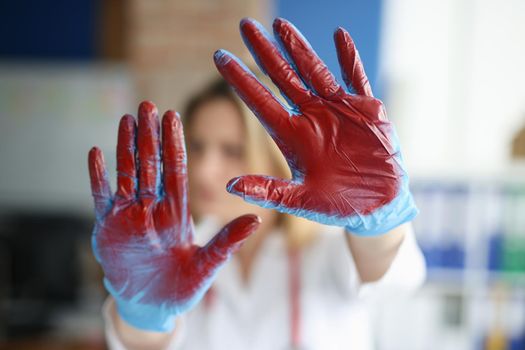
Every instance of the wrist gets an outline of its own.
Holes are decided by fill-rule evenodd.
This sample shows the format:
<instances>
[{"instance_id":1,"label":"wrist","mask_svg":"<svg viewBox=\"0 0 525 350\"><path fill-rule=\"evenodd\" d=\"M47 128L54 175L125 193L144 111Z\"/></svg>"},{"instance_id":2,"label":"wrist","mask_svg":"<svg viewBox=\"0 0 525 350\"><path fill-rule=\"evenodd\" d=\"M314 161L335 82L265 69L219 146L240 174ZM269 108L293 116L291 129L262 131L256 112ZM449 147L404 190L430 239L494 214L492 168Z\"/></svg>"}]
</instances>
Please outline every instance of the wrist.
<instances>
[{"instance_id":1,"label":"wrist","mask_svg":"<svg viewBox=\"0 0 525 350\"><path fill-rule=\"evenodd\" d=\"M116 306L116 310L120 318L133 327L145 331L161 333L168 333L174 331L175 325L176 315L173 314L162 305L154 305L140 304L135 302L116 299L115 302Z\"/></svg>"},{"instance_id":2,"label":"wrist","mask_svg":"<svg viewBox=\"0 0 525 350\"><path fill-rule=\"evenodd\" d=\"M172 330L168 332L164 332L150 331L138 328L128 323L121 315L117 309L116 301L112 298L109 302L109 314L117 336L126 349L140 350L145 349L162 349L167 347L167 346L173 338L175 332Z\"/></svg>"},{"instance_id":3,"label":"wrist","mask_svg":"<svg viewBox=\"0 0 525 350\"><path fill-rule=\"evenodd\" d=\"M345 226L345 230L350 233L360 236L380 236L388 233L404 224L413 220L419 212L416 206L411 193L408 189L402 191L402 193L391 202L368 215L364 216L359 216L356 221L356 225Z\"/></svg>"},{"instance_id":4,"label":"wrist","mask_svg":"<svg viewBox=\"0 0 525 350\"><path fill-rule=\"evenodd\" d=\"M104 277L104 285L114 299L115 305L119 316L130 325L141 330L157 332L171 332L175 327L175 322L176 314L174 314L172 309L169 309L165 303L158 305L140 303L140 296L138 295L130 300L125 300L118 295L120 294L116 291L108 280Z\"/></svg>"}]
</instances>

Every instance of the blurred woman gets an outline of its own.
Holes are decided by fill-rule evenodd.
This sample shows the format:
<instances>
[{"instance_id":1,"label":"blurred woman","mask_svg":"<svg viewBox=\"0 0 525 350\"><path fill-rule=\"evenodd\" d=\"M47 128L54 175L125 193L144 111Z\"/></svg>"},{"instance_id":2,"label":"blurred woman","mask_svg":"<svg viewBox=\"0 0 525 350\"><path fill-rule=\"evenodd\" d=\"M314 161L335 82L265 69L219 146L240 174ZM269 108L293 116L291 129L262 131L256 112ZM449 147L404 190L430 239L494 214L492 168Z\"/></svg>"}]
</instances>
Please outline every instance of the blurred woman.
<instances>
[{"instance_id":1,"label":"blurred woman","mask_svg":"<svg viewBox=\"0 0 525 350\"><path fill-rule=\"evenodd\" d=\"M230 179L254 173L285 179L297 178L295 163L286 156L287 145L272 134L279 150L267 133L249 113L224 80L218 80L194 96L182 115L188 152L189 206L186 211L186 167L180 122L173 112L167 112L162 119L162 137L154 104L144 102L139 109L137 129L133 116L125 116L121 121L117 153L119 177L117 192L113 200L106 182L100 150L94 149L90 154L90 168L99 221L95 229L94 250L106 273L105 283L111 295L104 307L108 344L114 349L373 349L368 312L363 300L400 291L411 292L422 283L425 273L424 263L409 222L412 215L406 216L378 234L367 224L368 234L355 233L338 225L327 226L324 213L309 209L299 210L283 200L291 198L302 203L300 208L309 208L308 193L289 194L286 187L275 189L247 187L238 191L252 191L250 195L241 195L256 206L226 192L224 188ZM233 69L242 69L217 54L216 61L221 72L238 91L242 88ZM262 206L256 194L274 195L277 190L283 202L270 201ZM252 21L243 23L247 35L259 33L260 28ZM246 92L240 90L240 95L257 114L261 112L250 98ZM190 212L196 222L195 239L189 222ZM229 183L229 191L245 179L241 178ZM134 163L136 133L138 150L138 164ZM130 238L130 232L141 232L138 240ZM223 264L233 251L238 251L229 263ZM259 219L250 216L236 217L247 212L255 214ZM317 223L299 217L320 218ZM268 73L274 82L278 79L275 72ZM374 222L381 222L381 218L375 215ZM122 196L127 200L119 204Z\"/></svg>"}]
</instances>

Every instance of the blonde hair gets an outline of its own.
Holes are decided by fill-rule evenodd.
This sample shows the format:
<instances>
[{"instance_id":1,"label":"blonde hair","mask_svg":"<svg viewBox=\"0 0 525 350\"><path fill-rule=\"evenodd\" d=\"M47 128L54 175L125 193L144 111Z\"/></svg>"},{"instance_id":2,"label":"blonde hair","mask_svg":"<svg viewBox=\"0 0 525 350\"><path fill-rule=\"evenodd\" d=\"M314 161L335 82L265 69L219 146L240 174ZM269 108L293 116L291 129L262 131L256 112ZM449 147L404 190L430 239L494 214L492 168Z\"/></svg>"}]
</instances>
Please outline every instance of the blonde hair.
<instances>
[{"instance_id":1,"label":"blonde hair","mask_svg":"<svg viewBox=\"0 0 525 350\"><path fill-rule=\"evenodd\" d=\"M195 111L201 106L211 101L218 99L224 99L228 100L234 104L238 110L245 128L246 136L245 158L247 161L250 174L260 174L267 169L269 164L273 170L273 176L286 179L291 179L291 172L285 159L275 143L250 110L229 87L223 79L218 79L192 98L189 102L183 114L183 122L186 128L191 122L192 117ZM286 236L288 247L294 249L300 249L312 242L317 234L320 230L320 225L306 219L283 213L279 213L277 224ZM266 79L258 77L264 84ZM266 85L272 90L271 83Z\"/></svg>"}]
</instances>

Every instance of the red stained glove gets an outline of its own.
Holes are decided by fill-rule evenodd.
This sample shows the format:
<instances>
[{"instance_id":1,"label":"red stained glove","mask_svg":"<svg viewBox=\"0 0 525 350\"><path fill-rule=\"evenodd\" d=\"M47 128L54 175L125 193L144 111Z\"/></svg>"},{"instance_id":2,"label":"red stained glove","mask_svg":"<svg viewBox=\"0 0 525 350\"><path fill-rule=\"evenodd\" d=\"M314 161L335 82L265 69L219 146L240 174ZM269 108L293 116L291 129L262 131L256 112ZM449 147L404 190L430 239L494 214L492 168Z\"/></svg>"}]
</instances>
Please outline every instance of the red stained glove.
<instances>
[{"instance_id":1,"label":"red stained glove","mask_svg":"<svg viewBox=\"0 0 525 350\"><path fill-rule=\"evenodd\" d=\"M387 118L383 103L374 97L355 46L348 33L340 27L335 33L335 42L344 79L348 86L355 94L350 93L340 86L306 40L292 24L282 19L275 19L274 32L279 43L275 42L255 20L245 19L240 24L242 36L259 66L273 81L290 104L291 108L283 105L241 62L228 52L221 50L215 53L215 62L219 71L256 115L281 150L289 165L293 176L291 180L258 175L248 175L233 179L228 185L228 190L255 204L304 217L326 224L343 226L352 232L363 235L374 235L384 233L414 217L418 213L408 187L408 177L405 171L394 127Z\"/></svg>"},{"instance_id":2,"label":"red stained glove","mask_svg":"<svg viewBox=\"0 0 525 350\"><path fill-rule=\"evenodd\" d=\"M89 167L92 191L95 200L96 220L93 236L93 250L105 273L104 285L115 298L120 316L135 327L157 331L167 331L173 328L175 316L186 311L199 301L212 282L215 272L259 225L259 218L253 215L245 215L234 220L227 225L203 248L193 244L194 231L188 205L186 155L181 121L174 111L165 112L162 122L162 154L160 150L159 123L156 106L149 102L144 102L139 106L137 152L135 143L136 127L135 119L128 114L120 120L117 151L117 193L112 196L102 154L98 148L93 148L89 154Z\"/></svg>"}]
</instances>

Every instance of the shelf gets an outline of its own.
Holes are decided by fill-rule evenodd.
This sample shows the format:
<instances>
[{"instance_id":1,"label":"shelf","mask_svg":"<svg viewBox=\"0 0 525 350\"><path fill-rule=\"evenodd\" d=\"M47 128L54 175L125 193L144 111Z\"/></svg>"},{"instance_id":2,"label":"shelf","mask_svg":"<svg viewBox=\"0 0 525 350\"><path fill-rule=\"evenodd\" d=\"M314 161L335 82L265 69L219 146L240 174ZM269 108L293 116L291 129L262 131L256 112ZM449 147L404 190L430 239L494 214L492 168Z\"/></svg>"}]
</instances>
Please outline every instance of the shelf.
<instances>
[{"instance_id":1,"label":"shelf","mask_svg":"<svg viewBox=\"0 0 525 350\"><path fill-rule=\"evenodd\" d=\"M517 272L507 271L491 271L483 269L459 269L437 268L431 268L427 270L427 277L426 284L433 286L443 286L444 289L463 289L471 287L479 288L481 286L488 286L501 283L513 287L521 287L525 288L525 272L515 271Z\"/></svg>"}]
</instances>

